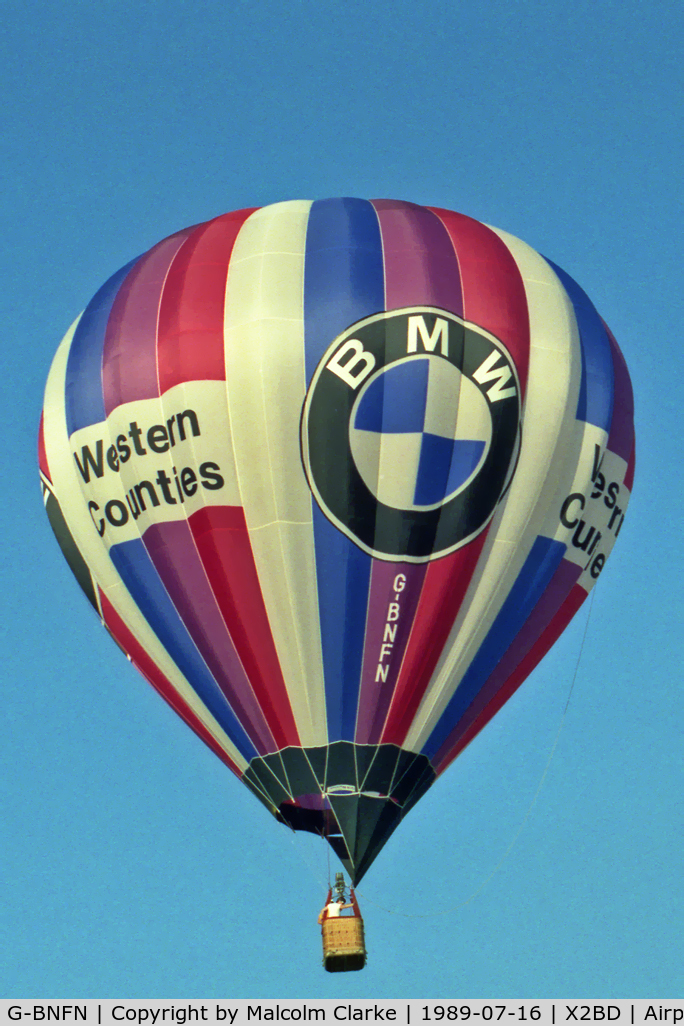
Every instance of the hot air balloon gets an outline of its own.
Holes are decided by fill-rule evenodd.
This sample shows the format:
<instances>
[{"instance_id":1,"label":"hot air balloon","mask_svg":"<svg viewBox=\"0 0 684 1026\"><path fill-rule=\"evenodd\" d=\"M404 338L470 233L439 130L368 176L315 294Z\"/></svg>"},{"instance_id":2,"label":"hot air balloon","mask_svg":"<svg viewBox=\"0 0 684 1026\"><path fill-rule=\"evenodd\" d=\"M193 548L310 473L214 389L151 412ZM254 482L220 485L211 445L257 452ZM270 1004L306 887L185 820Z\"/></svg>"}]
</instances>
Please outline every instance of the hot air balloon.
<instances>
[{"instance_id":1,"label":"hot air balloon","mask_svg":"<svg viewBox=\"0 0 684 1026\"><path fill-rule=\"evenodd\" d=\"M575 614L600 575L623 523L634 474L633 403L629 375L616 342L587 296L568 274L517 238L456 212L390 200L333 199L287 202L229 213L171 235L110 277L72 326L57 351L48 379L38 447L47 515L70 567L110 635L169 704L281 823L325 837L357 885L405 815L528 676Z\"/></svg>"}]
</instances>

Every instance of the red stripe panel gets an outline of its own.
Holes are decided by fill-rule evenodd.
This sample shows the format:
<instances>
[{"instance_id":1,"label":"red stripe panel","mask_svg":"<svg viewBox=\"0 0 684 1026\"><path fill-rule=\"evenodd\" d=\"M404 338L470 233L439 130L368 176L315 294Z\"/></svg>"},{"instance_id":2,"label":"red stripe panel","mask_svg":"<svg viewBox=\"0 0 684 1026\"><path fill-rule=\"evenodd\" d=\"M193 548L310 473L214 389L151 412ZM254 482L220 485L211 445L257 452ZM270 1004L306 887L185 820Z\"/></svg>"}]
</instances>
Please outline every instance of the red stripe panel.
<instances>
[{"instance_id":1,"label":"red stripe panel","mask_svg":"<svg viewBox=\"0 0 684 1026\"><path fill-rule=\"evenodd\" d=\"M249 535L242 507L205 507L192 514L188 521L211 587L237 652L278 748L301 744L272 635L250 543Z\"/></svg>"},{"instance_id":2,"label":"red stripe panel","mask_svg":"<svg viewBox=\"0 0 684 1026\"><path fill-rule=\"evenodd\" d=\"M560 636L581 606L588 594L581 585L575 584L567 598L545 630L505 683L464 733L458 737L458 725L433 759L434 770L439 776L495 715L536 667Z\"/></svg>"},{"instance_id":3,"label":"red stripe panel","mask_svg":"<svg viewBox=\"0 0 684 1026\"><path fill-rule=\"evenodd\" d=\"M274 740L232 640L209 583L206 572L187 521L181 520L148 526L143 537L144 546L182 622L215 681L223 693L240 725L260 755L274 751Z\"/></svg>"},{"instance_id":4,"label":"red stripe panel","mask_svg":"<svg viewBox=\"0 0 684 1026\"><path fill-rule=\"evenodd\" d=\"M44 476L52 483L52 481L47 461L44 437L44 413L41 411L38 435L38 459L39 467Z\"/></svg>"},{"instance_id":5,"label":"red stripe panel","mask_svg":"<svg viewBox=\"0 0 684 1026\"><path fill-rule=\"evenodd\" d=\"M207 730L191 709L175 690L168 678L164 675L125 624L102 590L98 589L100 604L105 625L116 642L131 659L133 664L170 706L198 736L239 779L243 776L241 771Z\"/></svg>"},{"instance_id":6,"label":"red stripe panel","mask_svg":"<svg viewBox=\"0 0 684 1026\"><path fill-rule=\"evenodd\" d=\"M382 743L403 744L435 669L467 590L482 550L488 529L463 549L429 564L409 641L382 736Z\"/></svg>"},{"instance_id":7,"label":"red stripe panel","mask_svg":"<svg viewBox=\"0 0 684 1026\"><path fill-rule=\"evenodd\" d=\"M442 220L451 238L458 260L463 291L464 319L487 330L504 344L513 358L517 368L523 397L526 389L529 360L529 316L524 284L515 260L505 244L496 233L480 222L464 215L444 209L429 207Z\"/></svg>"},{"instance_id":8,"label":"red stripe panel","mask_svg":"<svg viewBox=\"0 0 684 1026\"><path fill-rule=\"evenodd\" d=\"M224 317L227 271L236 238L244 222L258 207L228 213L199 226L179 251L169 271L164 288L159 315L157 358L160 389L161 394L176 384L191 380L225 380L224 339Z\"/></svg>"}]
</instances>

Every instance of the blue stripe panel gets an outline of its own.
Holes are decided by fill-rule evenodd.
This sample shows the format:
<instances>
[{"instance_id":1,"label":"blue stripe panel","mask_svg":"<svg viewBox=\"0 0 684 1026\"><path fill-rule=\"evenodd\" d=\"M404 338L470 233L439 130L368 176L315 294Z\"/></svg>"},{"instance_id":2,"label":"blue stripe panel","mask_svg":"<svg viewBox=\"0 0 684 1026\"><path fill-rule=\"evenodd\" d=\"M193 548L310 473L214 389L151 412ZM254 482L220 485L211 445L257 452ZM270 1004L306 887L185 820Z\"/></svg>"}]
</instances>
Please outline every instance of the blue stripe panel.
<instances>
[{"instance_id":1,"label":"blue stripe panel","mask_svg":"<svg viewBox=\"0 0 684 1026\"><path fill-rule=\"evenodd\" d=\"M485 442L477 440L455 440L425 432L422 437L420 454L413 502L419 506L428 506L439 502L463 485L473 472L479 463L485 448Z\"/></svg>"},{"instance_id":2,"label":"blue stripe panel","mask_svg":"<svg viewBox=\"0 0 684 1026\"><path fill-rule=\"evenodd\" d=\"M424 431L428 389L429 365L427 359L397 364L373 379L359 402L354 420L354 428L371 431L390 433L414 433Z\"/></svg>"},{"instance_id":3,"label":"blue stripe panel","mask_svg":"<svg viewBox=\"0 0 684 1026\"><path fill-rule=\"evenodd\" d=\"M135 539L112 546L109 554L132 599L171 658L188 681L203 703L223 729L241 754L248 760L258 754L230 707L195 645L170 598L141 539Z\"/></svg>"},{"instance_id":4,"label":"blue stripe panel","mask_svg":"<svg viewBox=\"0 0 684 1026\"><path fill-rule=\"evenodd\" d=\"M614 377L610 341L600 316L584 291L566 272L546 258L558 277L573 305L580 336L582 352L582 377L576 418L609 431L614 401Z\"/></svg>"},{"instance_id":5,"label":"blue stripe panel","mask_svg":"<svg viewBox=\"0 0 684 1026\"><path fill-rule=\"evenodd\" d=\"M338 335L356 321L384 309L384 270L380 229L375 209L368 201L352 199L314 201L310 211L306 242L304 300L306 374L308 384L325 352ZM314 503L314 536L329 740L353 740L354 736L363 654L366 612L372 560L326 519Z\"/></svg>"},{"instance_id":6,"label":"blue stripe panel","mask_svg":"<svg viewBox=\"0 0 684 1026\"><path fill-rule=\"evenodd\" d=\"M376 212L370 201L344 198L316 201L312 204L307 228L304 297L307 384L311 379L318 363L338 334L360 319L385 309L384 274L381 234Z\"/></svg>"},{"instance_id":7,"label":"blue stripe panel","mask_svg":"<svg viewBox=\"0 0 684 1026\"><path fill-rule=\"evenodd\" d=\"M318 506L314 504L313 517L319 611L325 684L327 724L329 742L340 740L354 740L365 637L366 618L372 559L354 544L324 517Z\"/></svg>"},{"instance_id":8,"label":"blue stripe panel","mask_svg":"<svg viewBox=\"0 0 684 1026\"><path fill-rule=\"evenodd\" d=\"M126 277L139 258L136 258L113 275L97 292L86 308L79 322L70 346L66 372L65 398L67 429L69 435L83 427L103 422L106 418L102 379L102 363L105 334L111 310L118 291Z\"/></svg>"},{"instance_id":9,"label":"blue stripe panel","mask_svg":"<svg viewBox=\"0 0 684 1026\"><path fill-rule=\"evenodd\" d=\"M434 756L470 705L512 643L541 598L560 564L567 548L564 543L538 536L511 590L487 635L422 751L429 758Z\"/></svg>"}]
</instances>

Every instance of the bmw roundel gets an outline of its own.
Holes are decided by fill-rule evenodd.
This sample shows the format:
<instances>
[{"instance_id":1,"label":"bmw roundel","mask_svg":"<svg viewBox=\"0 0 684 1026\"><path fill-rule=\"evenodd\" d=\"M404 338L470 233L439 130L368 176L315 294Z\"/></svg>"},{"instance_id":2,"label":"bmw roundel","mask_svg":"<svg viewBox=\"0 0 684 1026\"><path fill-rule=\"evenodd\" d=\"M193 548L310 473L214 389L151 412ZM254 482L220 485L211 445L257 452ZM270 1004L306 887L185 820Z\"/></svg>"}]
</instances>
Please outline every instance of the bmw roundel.
<instances>
[{"instance_id":1,"label":"bmw roundel","mask_svg":"<svg viewBox=\"0 0 684 1026\"><path fill-rule=\"evenodd\" d=\"M422 562L442 556L468 543L486 527L512 476L519 447L521 399L515 364L502 343L487 331L435 307L413 307L374 315L352 325L331 344L314 373L304 402L301 438L303 464L311 490L325 516L368 554L387 560Z\"/></svg>"}]
</instances>

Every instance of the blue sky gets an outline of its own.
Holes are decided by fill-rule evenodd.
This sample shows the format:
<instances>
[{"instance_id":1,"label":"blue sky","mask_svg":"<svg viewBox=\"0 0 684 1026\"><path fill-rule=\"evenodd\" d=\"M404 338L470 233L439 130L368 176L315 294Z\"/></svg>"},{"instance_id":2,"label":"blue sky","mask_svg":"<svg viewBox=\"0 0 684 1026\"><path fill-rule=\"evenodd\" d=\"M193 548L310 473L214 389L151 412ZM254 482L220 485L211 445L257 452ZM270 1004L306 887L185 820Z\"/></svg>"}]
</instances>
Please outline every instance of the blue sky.
<instances>
[{"instance_id":1,"label":"blue sky","mask_svg":"<svg viewBox=\"0 0 684 1026\"><path fill-rule=\"evenodd\" d=\"M2 48L3 283L0 295L4 479L2 574L4 698L1 801L0 996L81 997L682 997L682 958L682 617L681 322L682 11L667 0L653 14L638 2L359 3L181 2L5 0ZM56 345L73 319L109 274L171 232L233 208L338 195L389 197L450 207L516 234L566 269L588 291L620 343L631 371L636 396L637 472L629 515L596 593L569 710L541 791L512 851L483 888L518 831L538 788L563 715L586 624L587 606L543 664L403 823L360 886L370 952L367 969L340 979L322 972L317 918L329 869L325 846L279 826L121 658L72 580L43 514L34 454L44 383Z\"/></svg>"}]
</instances>

